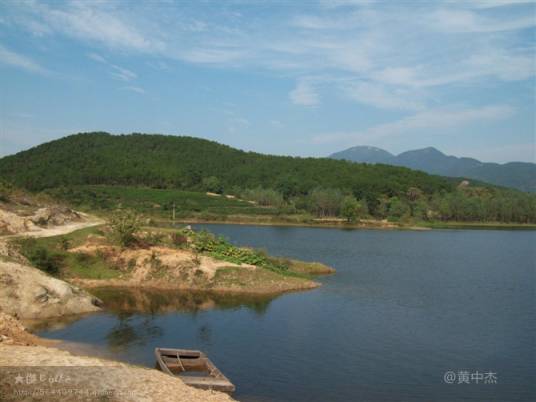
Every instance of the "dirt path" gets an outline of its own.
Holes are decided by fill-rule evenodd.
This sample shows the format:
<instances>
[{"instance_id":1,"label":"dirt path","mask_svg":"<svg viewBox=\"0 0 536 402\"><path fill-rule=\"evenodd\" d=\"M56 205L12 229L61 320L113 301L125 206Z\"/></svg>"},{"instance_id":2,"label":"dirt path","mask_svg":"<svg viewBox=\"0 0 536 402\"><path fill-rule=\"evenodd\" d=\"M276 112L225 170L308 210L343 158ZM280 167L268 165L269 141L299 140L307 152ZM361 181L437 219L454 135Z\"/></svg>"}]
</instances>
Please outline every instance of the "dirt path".
<instances>
[{"instance_id":1,"label":"dirt path","mask_svg":"<svg viewBox=\"0 0 536 402\"><path fill-rule=\"evenodd\" d=\"M40 228L36 230L29 231L17 233L12 235L0 236L0 239L7 239L26 236L31 237L49 237L67 234L75 231L89 227L100 225L105 223L105 221L99 218L79 212L79 213L84 219L83 221L67 223L67 224L44 228Z\"/></svg>"}]
</instances>

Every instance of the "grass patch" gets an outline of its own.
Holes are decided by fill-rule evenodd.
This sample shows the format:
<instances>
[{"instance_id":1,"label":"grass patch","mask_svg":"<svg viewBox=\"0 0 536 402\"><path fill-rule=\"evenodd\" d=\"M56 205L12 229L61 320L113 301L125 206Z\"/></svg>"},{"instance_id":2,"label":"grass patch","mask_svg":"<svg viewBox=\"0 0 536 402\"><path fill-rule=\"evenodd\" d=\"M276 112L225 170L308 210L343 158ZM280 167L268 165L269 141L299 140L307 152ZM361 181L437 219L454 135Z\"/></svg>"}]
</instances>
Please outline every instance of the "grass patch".
<instances>
[{"instance_id":1,"label":"grass patch","mask_svg":"<svg viewBox=\"0 0 536 402\"><path fill-rule=\"evenodd\" d=\"M310 279L308 276L294 273L289 271L277 271L269 269L263 269L249 270L233 267L220 268L217 272L210 286L214 288L226 288L231 289L235 288L244 289L249 289L268 293L273 292L283 291L287 289L294 289L307 288L310 283Z\"/></svg>"},{"instance_id":2,"label":"grass patch","mask_svg":"<svg viewBox=\"0 0 536 402\"><path fill-rule=\"evenodd\" d=\"M22 255L30 261L32 265L54 276L66 278L73 277L77 277L91 279L106 279L118 277L120 273L115 267L109 264L103 256L68 252L67 249L81 245L90 234L102 234L100 227L92 227L79 230L66 235L42 238L27 238L15 240L15 244L17 244Z\"/></svg>"},{"instance_id":3,"label":"grass patch","mask_svg":"<svg viewBox=\"0 0 536 402\"><path fill-rule=\"evenodd\" d=\"M45 272L52 275L58 275L63 265L63 261L64 257L63 253L51 251L46 247L41 244L34 238L26 238L19 241L20 249L21 254L25 256L29 260L32 265Z\"/></svg>"},{"instance_id":4,"label":"grass patch","mask_svg":"<svg viewBox=\"0 0 536 402\"><path fill-rule=\"evenodd\" d=\"M116 268L112 266L102 257L98 255L92 255L76 253L67 253L66 257L64 261L64 268L65 266L64 275L66 277L75 277L89 279L109 279L118 277L120 273Z\"/></svg>"},{"instance_id":5,"label":"grass patch","mask_svg":"<svg viewBox=\"0 0 536 402\"><path fill-rule=\"evenodd\" d=\"M318 275L324 275L334 273L335 271L334 269L324 264L317 262L309 262L291 259L283 258L272 258L280 264L285 264L288 268L288 272L296 274L311 276Z\"/></svg>"}]
</instances>

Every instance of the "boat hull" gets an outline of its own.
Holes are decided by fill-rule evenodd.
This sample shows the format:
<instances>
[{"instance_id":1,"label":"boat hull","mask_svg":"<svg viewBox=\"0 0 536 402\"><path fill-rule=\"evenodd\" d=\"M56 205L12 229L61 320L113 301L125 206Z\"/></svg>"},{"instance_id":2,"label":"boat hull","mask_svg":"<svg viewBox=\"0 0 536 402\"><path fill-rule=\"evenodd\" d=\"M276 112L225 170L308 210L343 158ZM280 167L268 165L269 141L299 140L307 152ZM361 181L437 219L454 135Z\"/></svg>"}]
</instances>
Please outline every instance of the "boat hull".
<instances>
[{"instance_id":1,"label":"boat hull","mask_svg":"<svg viewBox=\"0 0 536 402\"><path fill-rule=\"evenodd\" d=\"M235 391L235 387L208 358L203 352L196 350L161 348L155 348L156 368L163 372L180 378L185 384L202 389L214 390L231 393Z\"/></svg>"}]
</instances>

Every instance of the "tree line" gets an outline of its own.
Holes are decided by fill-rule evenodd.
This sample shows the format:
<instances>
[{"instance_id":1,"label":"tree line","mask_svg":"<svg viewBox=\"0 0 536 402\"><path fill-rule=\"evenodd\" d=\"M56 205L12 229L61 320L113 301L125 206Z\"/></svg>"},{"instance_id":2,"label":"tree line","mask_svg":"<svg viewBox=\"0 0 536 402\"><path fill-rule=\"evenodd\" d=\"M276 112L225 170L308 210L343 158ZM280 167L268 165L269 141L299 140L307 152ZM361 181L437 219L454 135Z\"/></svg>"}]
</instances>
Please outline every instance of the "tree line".
<instances>
[{"instance_id":1,"label":"tree line","mask_svg":"<svg viewBox=\"0 0 536 402\"><path fill-rule=\"evenodd\" d=\"M260 188L242 192L242 198L256 202L260 205L279 208L282 212L291 213L308 212L319 218L340 217L352 221L369 218L384 219L399 221L449 221L472 222L501 222L532 223L536 222L536 197L522 192L479 187L473 188L458 188L451 193L439 192L428 195L416 187L411 187L406 193L392 196L384 195L377 199L358 198L351 192L346 192L336 189L315 188L306 196L293 197L286 200L277 190Z\"/></svg>"},{"instance_id":2,"label":"tree line","mask_svg":"<svg viewBox=\"0 0 536 402\"><path fill-rule=\"evenodd\" d=\"M307 158L276 156L242 151L211 141L190 137L139 134L123 135L112 135L105 133L86 133L65 137L4 158L0 159L0 175L18 186L37 191L65 186L105 184L177 189L230 194L254 201L259 205L278 208L289 213L307 212L319 217L341 216L350 220L365 217L400 219L517 222L535 222L535 195L474 182L467 186L459 186L461 180L431 175L401 167L363 164L324 158Z\"/></svg>"}]
</instances>

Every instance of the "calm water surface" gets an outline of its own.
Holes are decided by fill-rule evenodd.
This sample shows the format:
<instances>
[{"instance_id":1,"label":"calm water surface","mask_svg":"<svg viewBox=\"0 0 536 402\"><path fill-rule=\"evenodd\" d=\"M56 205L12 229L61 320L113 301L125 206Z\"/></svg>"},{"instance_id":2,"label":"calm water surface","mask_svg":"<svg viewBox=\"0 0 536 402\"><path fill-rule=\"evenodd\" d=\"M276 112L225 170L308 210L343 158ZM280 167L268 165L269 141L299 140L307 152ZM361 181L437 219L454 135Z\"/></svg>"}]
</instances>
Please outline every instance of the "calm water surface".
<instances>
[{"instance_id":1,"label":"calm water surface","mask_svg":"<svg viewBox=\"0 0 536 402\"><path fill-rule=\"evenodd\" d=\"M201 348L237 386L236 399L247 401L536 401L534 376L536 372L535 339L535 258L536 232L516 231L388 231L220 225L199 225L227 237L236 244L266 248L272 254L323 262L337 269L338 274L320 279L324 286L312 291L287 294L274 299L225 297L186 293L161 294L99 291L109 306L108 312L92 315L67 324L50 325L39 330L41 336L89 344L118 359L154 367L153 347ZM443 377L446 371L476 373L496 372L497 384L456 384L446 384Z\"/></svg>"}]
</instances>

